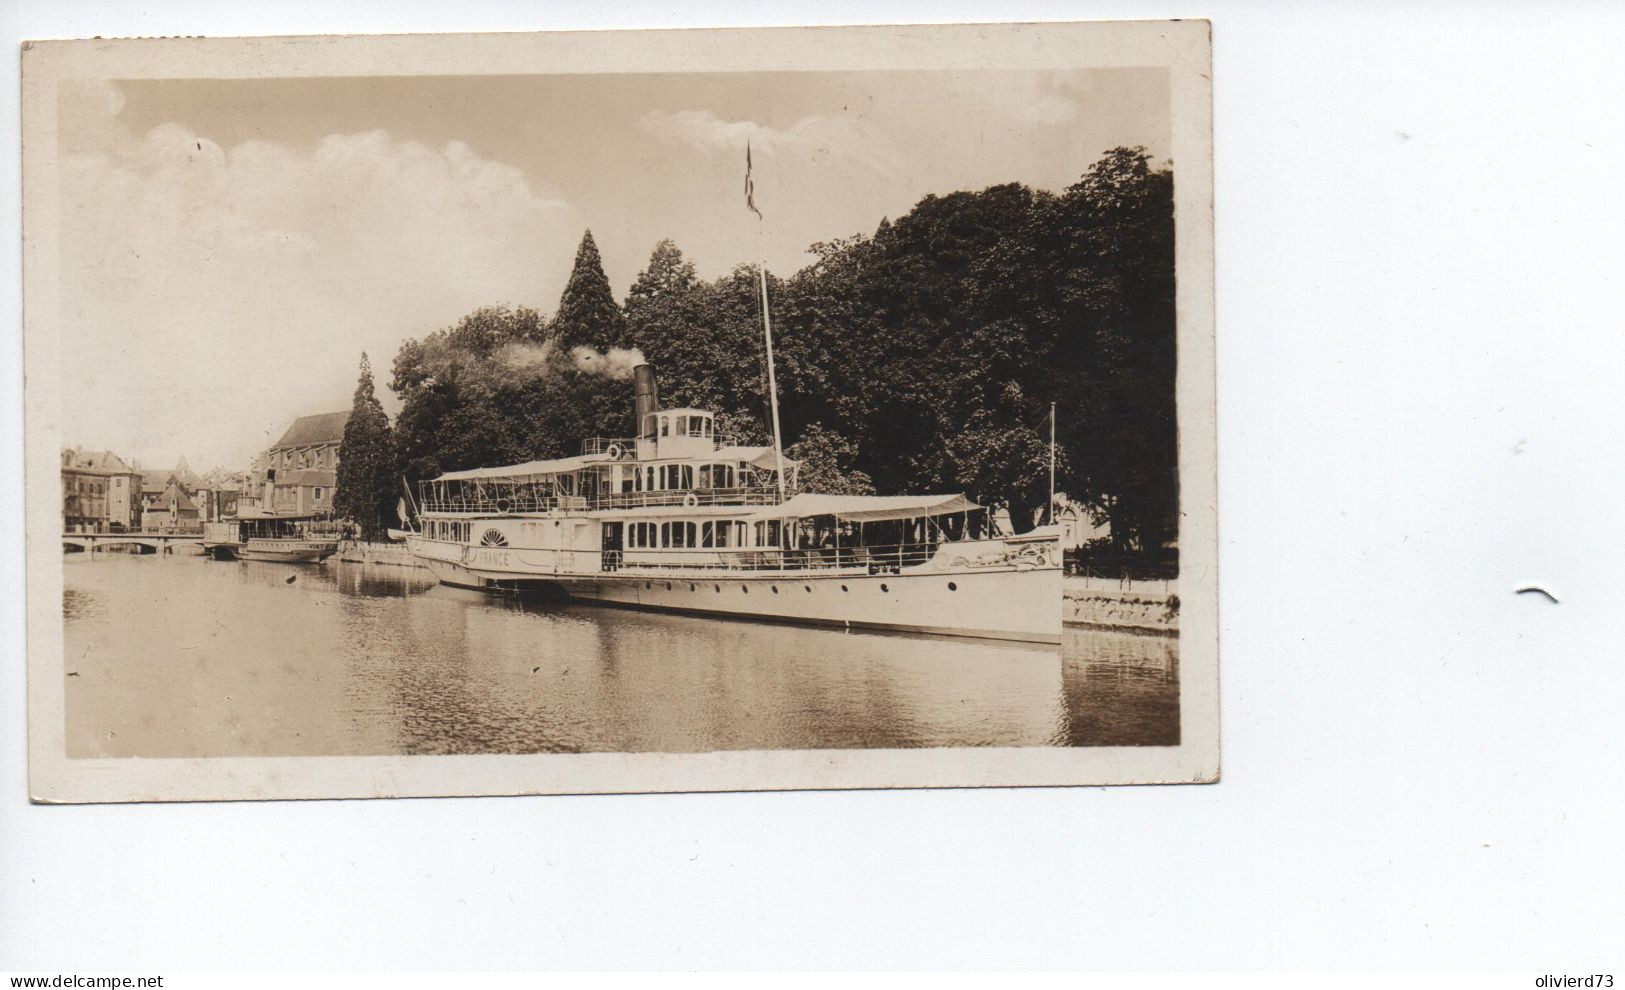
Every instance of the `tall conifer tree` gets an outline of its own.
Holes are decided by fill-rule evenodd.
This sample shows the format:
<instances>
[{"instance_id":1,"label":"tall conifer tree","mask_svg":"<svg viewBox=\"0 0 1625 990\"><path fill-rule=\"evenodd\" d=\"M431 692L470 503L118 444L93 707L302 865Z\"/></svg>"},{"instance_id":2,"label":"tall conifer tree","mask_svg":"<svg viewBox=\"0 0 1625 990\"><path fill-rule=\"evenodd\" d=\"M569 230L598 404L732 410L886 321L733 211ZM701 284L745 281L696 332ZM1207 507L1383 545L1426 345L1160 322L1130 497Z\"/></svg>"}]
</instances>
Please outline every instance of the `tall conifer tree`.
<instances>
[{"instance_id":1,"label":"tall conifer tree","mask_svg":"<svg viewBox=\"0 0 1625 990\"><path fill-rule=\"evenodd\" d=\"M625 322L602 267L601 258L589 229L580 243L571 275L562 294L559 307L552 325L551 339L560 350L567 354L572 348L584 346L600 352L625 345Z\"/></svg>"},{"instance_id":2,"label":"tall conifer tree","mask_svg":"<svg viewBox=\"0 0 1625 990\"><path fill-rule=\"evenodd\" d=\"M396 468L390 424L376 396L368 356L363 352L351 414L345 428L339 452L334 505L338 514L359 525L364 539L377 539L392 519L395 502Z\"/></svg>"}]
</instances>

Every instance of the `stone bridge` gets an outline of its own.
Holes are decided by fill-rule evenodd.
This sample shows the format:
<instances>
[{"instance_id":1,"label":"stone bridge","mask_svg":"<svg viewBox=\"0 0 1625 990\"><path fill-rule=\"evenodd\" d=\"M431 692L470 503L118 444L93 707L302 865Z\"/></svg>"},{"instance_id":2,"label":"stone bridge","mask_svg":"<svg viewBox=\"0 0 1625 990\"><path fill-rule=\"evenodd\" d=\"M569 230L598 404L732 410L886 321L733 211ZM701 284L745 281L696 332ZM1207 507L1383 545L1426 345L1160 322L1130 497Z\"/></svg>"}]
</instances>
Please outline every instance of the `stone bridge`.
<instances>
[{"instance_id":1,"label":"stone bridge","mask_svg":"<svg viewBox=\"0 0 1625 990\"><path fill-rule=\"evenodd\" d=\"M133 546L142 548L140 552L173 553L201 552L203 545L203 535L199 533L160 533L131 532L127 533L64 533L61 538L65 552L90 551L118 546Z\"/></svg>"}]
</instances>

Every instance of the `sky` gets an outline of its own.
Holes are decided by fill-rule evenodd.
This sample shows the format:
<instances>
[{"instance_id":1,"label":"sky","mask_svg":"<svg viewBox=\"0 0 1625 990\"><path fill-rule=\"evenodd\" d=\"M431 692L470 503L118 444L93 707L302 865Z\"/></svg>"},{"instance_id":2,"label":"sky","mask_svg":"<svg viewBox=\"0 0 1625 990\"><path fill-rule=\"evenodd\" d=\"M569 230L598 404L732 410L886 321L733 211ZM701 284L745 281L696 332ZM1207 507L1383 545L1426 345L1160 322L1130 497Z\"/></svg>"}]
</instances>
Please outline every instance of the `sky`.
<instances>
[{"instance_id":1,"label":"sky","mask_svg":"<svg viewBox=\"0 0 1625 990\"><path fill-rule=\"evenodd\" d=\"M60 88L62 322L69 380L63 440L167 468L184 455L194 469L243 468L299 415L349 408L362 352L368 352L386 412L400 406L387 386L391 360L403 341L442 329L481 305L506 304L554 312L584 230L591 229L616 297L623 298L660 238L672 238L705 279L758 259L783 276L805 265L809 244L873 231L882 218L903 215L921 197L1015 181L1060 191L1112 147L1142 145L1160 162L1169 154L1169 85L1162 69L1059 71L654 74L239 80L69 81ZM745 142L750 141L760 222L744 206Z\"/></svg>"}]
</instances>

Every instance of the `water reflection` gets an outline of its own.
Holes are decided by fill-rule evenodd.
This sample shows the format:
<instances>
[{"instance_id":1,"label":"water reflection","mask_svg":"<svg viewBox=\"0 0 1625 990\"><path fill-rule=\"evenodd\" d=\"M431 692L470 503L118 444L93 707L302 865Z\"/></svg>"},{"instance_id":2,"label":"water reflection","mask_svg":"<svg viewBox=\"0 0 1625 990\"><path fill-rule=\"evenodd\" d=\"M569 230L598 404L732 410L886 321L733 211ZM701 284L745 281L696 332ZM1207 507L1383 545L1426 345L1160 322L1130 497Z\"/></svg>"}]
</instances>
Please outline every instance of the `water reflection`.
<instances>
[{"instance_id":1,"label":"water reflection","mask_svg":"<svg viewBox=\"0 0 1625 990\"><path fill-rule=\"evenodd\" d=\"M609 609L527 597L496 597L435 585L424 572L381 565L328 564L312 567L154 556L84 554L64 559L67 663L67 735L72 756L324 755L642 751L945 746L1164 745L1178 743L1178 644L1169 639L1069 629L1061 650L956 639L868 634Z\"/></svg>"}]
</instances>

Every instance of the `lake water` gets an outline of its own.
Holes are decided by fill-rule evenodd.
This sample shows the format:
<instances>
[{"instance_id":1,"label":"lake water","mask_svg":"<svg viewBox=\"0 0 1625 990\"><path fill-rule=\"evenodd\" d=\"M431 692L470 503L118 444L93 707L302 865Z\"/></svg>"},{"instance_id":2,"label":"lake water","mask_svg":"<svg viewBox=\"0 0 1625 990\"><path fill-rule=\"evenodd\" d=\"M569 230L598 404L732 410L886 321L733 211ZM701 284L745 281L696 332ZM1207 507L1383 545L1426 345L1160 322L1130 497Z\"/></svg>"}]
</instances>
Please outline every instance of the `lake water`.
<instances>
[{"instance_id":1,"label":"lake water","mask_svg":"<svg viewBox=\"0 0 1625 990\"><path fill-rule=\"evenodd\" d=\"M169 757L653 751L878 747L1166 745L1178 743L1178 647L1174 639L1068 628L1060 649L956 639L852 632L657 614L479 593L439 586L421 569L329 562L318 567L157 555L83 553L64 556L66 729L70 757Z\"/></svg>"}]
</instances>

